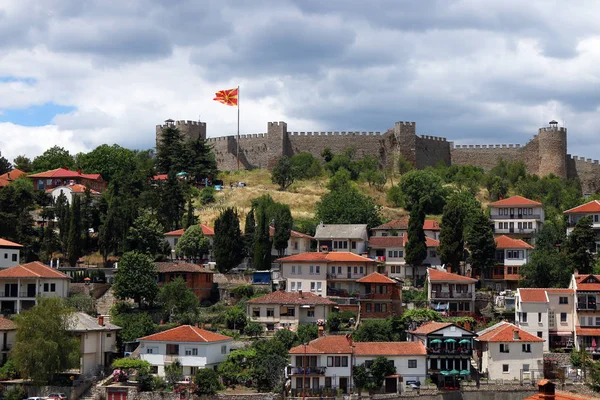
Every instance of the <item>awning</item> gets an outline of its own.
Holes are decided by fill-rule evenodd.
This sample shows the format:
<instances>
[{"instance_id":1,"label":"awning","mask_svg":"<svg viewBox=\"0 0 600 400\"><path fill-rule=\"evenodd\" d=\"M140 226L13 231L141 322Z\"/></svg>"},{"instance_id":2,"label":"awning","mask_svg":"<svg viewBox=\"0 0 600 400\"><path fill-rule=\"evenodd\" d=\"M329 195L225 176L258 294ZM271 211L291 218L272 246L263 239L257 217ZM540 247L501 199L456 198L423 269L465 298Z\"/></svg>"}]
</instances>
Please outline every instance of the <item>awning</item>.
<instances>
[{"instance_id":1,"label":"awning","mask_svg":"<svg viewBox=\"0 0 600 400\"><path fill-rule=\"evenodd\" d=\"M449 343L456 343L456 340L451 338L447 339L445 339L444 342Z\"/></svg>"},{"instance_id":2,"label":"awning","mask_svg":"<svg viewBox=\"0 0 600 400\"><path fill-rule=\"evenodd\" d=\"M467 339L463 339L459 341L459 344L470 344L471 342L471 341Z\"/></svg>"},{"instance_id":3,"label":"awning","mask_svg":"<svg viewBox=\"0 0 600 400\"><path fill-rule=\"evenodd\" d=\"M549 332L549 336L573 336L573 333L571 332Z\"/></svg>"}]
</instances>

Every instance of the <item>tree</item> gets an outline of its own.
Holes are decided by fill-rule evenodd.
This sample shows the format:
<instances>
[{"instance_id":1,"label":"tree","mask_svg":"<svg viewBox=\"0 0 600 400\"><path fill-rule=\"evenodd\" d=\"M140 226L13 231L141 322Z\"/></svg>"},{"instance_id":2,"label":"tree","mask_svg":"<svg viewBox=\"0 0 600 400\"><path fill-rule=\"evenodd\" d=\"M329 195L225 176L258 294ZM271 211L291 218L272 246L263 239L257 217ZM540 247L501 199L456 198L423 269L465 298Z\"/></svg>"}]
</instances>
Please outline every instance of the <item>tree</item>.
<instances>
[{"instance_id":1,"label":"tree","mask_svg":"<svg viewBox=\"0 0 600 400\"><path fill-rule=\"evenodd\" d=\"M438 175L431 171L427 170L412 170L402 175L398 186L403 195L405 208L410 211L419 204L423 207L425 213L440 214L445 203L446 191L443 186L443 181Z\"/></svg>"},{"instance_id":2,"label":"tree","mask_svg":"<svg viewBox=\"0 0 600 400\"><path fill-rule=\"evenodd\" d=\"M73 196L72 199L71 212L69 220L70 226L69 224L67 251L68 259L71 267L75 267L82 254L82 239L81 216L81 200L79 196Z\"/></svg>"},{"instance_id":3,"label":"tree","mask_svg":"<svg viewBox=\"0 0 600 400\"><path fill-rule=\"evenodd\" d=\"M298 339L299 343L307 343L317 338L318 336L318 328L316 325L304 324L299 324L296 332Z\"/></svg>"},{"instance_id":4,"label":"tree","mask_svg":"<svg viewBox=\"0 0 600 400\"><path fill-rule=\"evenodd\" d=\"M395 332L391 319L384 320L363 320L353 335L354 340L358 342L385 342L398 341L400 336L398 332Z\"/></svg>"},{"instance_id":5,"label":"tree","mask_svg":"<svg viewBox=\"0 0 600 400\"><path fill-rule=\"evenodd\" d=\"M496 201L503 197L507 195L508 189L508 184L505 180L498 176L493 176L488 182L487 186L490 197L490 200Z\"/></svg>"},{"instance_id":6,"label":"tree","mask_svg":"<svg viewBox=\"0 0 600 400\"><path fill-rule=\"evenodd\" d=\"M415 266L421 266L427 255L427 251L425 234L423 228L425 218L425 214L420 204L415 204L411 210L407 233L408 237L408 241L406 247L405 261L410 265Z\"/></svg>"},{"instance_id":7,"label":"tree","mask_svg":"<svg viewBox=\"0 0 600 400\"><path fill-rule=\"evenodd\" d=\"M375 204L374 200L370 197L362 194L355 188L350 185L342 189L332 191L322 196L317 205L316 215L318 220L328 224L367 224L369 229L376 226L380 225L382 221L380 213L381 207Z\"/></svg>"},{"instance_id":8,"label":"tree","mask_svg":"<svg viewBox=\"0 0 600 400\"><path fill-rule=\"evenodd\" d=\"M222 386L219 380L218 374L215 370L208 368L202 368L197 371L194 378L194 382L197 388L195 394L199 396L211 396L215 395L217 391L222 390Z\"/></svg>"},{"instance_id":9,"label":"tree","mask_svg":"<svg viewBox=\"0 0 600 400\"><path fill-rule=\"evenodd\" d=\"M164 228L155 217L148 213L143 213L135 219L132 226L129 230L127 237L127 246L130 251L137 251L148 255L153 258L161 252L162 246L164 239Z\"/></svg>"},{"instance_id":10,"label":"tree","mask_svg":"<svg viewBox=\"0 0 600 400\"><path fill-rule=\"evenodd\" d=\"M97 314L96 310L96 306L94 298L87 294L83 293L79 293L71 296L66 299L66 305L72 309L78 311L87 313L87 314L95 317Z\"/></svg>"},{"instance_id":11,"label":"tree","mask_svg":"<svg viewBox=\"0 0 600 400\"><path fill-rule=\"evenodd\" d=\"M358 390L360 395L363 389L367 388L370 381L370 375L368 369L364 363L362 364L356 365L352 367L352 374L354 385Z\"/></svg>"},{"instance_id":12,"label":"tree","mask_svg":"<svg viewBox=\"0 0 600 400\"><path fill-rule=\"evenodd\" d=\"M282 156L274 167L271 172L272 182L279 185L280 190L286 190L294 181L296 177L296 174L289 158L285 156Z\"/></svg>"},{"instance_id":13,"label":"tree","mask_svg":"<svg viewBox=\"0 0 600 400\"><path fill-rule=\"evenodd\" d=\"M116 144L111 145L103 144L88 153L79 153L76 157L77 163L84 173L99 173L106 182L111 182L116 175L120 173L127 172L133 173L137 168L136 152L122 147Z\"/></svg>"},{"instance_id":14,"label":"tree","mask_svg":"<svg viewBox=\"0 0 600 400\"><path fill-rule=\"evenodd\" d=\"M323 149L320 154L326 163L329 163L333 158L333 153L329 147L327 147Z\"/></svg>"},{"instance_id":15,"label":"tree","mask_svg":"<svg viewBox=\"0 0 600 400\"><path fill-rule=\"evenodd\" d=\"M185 229L198 223L198 218L195 216L191 196L188 200L187 206L187 210L186 219L184 225Z\"/></svg>"},{"instance_id":16,"label":"tree","mask_svg":"<svg viewBox=\"0 0 600 400\"><path fill-rule=\"evenodd\" d=\"M228 271L240 264L244 256L244 241L241 233L238 214L236 209L230 207L223 210L215 222L215 235L213 241L213 248L217 269L223 273Z\"/></svg>"},{"instance_id":17,"label":"tree","mask_svg":"<svg viewBox=\"0 0 600 400\"><path fill-rule=\"evenodd\" d=\"M401 207L404 203L402 192L399 186L392 186L388 189L387 196L387 200L395 207Z\"/></svg>"},{"instance_id":18,"label":"tree","mask_svg":"<svg viewBox=\"0 0 600 400\"><path fill-rule=\"evenodd\" d=\"M296 333L288 329L281 329L277 330L274 336L274 339L282 343L288 350L295 346L298 342L298 337Z\"/></svg>"},{"instance_id":19,"label":"tree","mask_svg":"<svg viewBox=\"0 0 600 400\"><path fill-rule=\"evenodd\" d=\"M200 138L194 140L192 139L188 140L183 143L183 154L181 158L181 169L189 174L191 181L197 184L200 184L206 182L206 180L216 176L218 172L216 158L212 146L204 139L200 137Z\"/></svg>"},{"instance_id":20,"label":"tree","mask_svg":"<svg viewBox=\"0 0 600 400\"><path fill-rule=\"evenodd\" d=\"M236 329L242 331L244 330L247 323L248 323L248 319L246 313L242 308L238 307L233 307L225 312L224 321L228 329Z\"/></svg>"},{"instance_id":21,"label":"tree","mask_svg":"<svg viewBox=\"0 0 600 400\"><path fill-rule=\"evenodd\" d=\"M62 251L66 253L68 245L68 236L70 229L70 218L71 214L69 204L65 194L61 193L56 199L54 207L54 212L58 220L57 224L59 231L59 240Z\"/></svg>"},{"instance_id":22,"label":"tree","mask_svg":"<svg viewBox=\"0 0 600 400\"><path fill-rule=\"evenodd\" d=\"M170 126L163 128L156 149L156 159L155 163L157 171L161 173L177 173L183 171L183 164L184 146L183 137L180 131L174 127Z\"/></svg>"},{"instance_id":23,"label":"tree","mask_svg":"<svg viewBox=\"0 0 600 400\"><path fill-rule=\"evenodd\" d=\"M225 360L219 364L218 371L219 375L227 386L238 384L245 384L251 380L252 370L256 355L256 349L247 347L242 349L231 351Z\"/></svg>"},{"instance_id":24,"label":"tree","mask_svg":"<svg viewBox=\"0 0 600 400\"><path fill-rule=\"evenodd\" d=\"M112 322L122 328L122 329L118 331L118 337L122 343L127 342L134 342L139 338L155 333L156 329L156 325L149 314L141 312L141 313L132 312L128 309L121 312L114 307L111 311Z\"/></svg>"},{"instance_id":25,"label":"tree","mask_svg":"<svg viewBox=\"0 0 600 400\"><path fill-rule=\"evenodd\" d=\"M163 227L169 230L175 230L181 228L184 214L186 194L188 188L186 183L177 179L174 170L168 174L167 180L160 182L157 189L158 199L157 216Z\"/></svg>"},{"instance_id":26,"label":"tree","mask_svg":"<svg viewBox=\"0 0 600 400\"><path fill-rule=\"evenodd\" d=\"M249 336L251 337L255 337L255 338L262 335L264 331L263 325L257 322L252 322L252 321L248 323L244 329L244 333Z\"/></svg>"},{"instance_id":27,"label":"tree","mask_svg":"<svg viewBox=\"0 0 600 400\"><path fill-rule=\"evenodd\" d=\"M6 158L1 155L1 151L0 154L0 175L4 174L11 171L13 169L11 163Z\"/></svg>"},{"instance_id":28,"label":"tree","mask_svg":"<svg viewBox=\"0 0 600 400\"><path fill-rule=\"evenodd\" d=\"M32 163L30 159L24 155L18 155L13 161L14 168L22 171L28 173L32 171Z\"/></svg>"},{"instance_id":29,"label":"tree","mask_svg":"<svg viewBox=\"0 0 600 400\"><path fill-rule=\"evenodd\" d=\"M578 220L573 230L569 235L566 245L566 252L573 265L577 266L579 273L584 274L589 274L593 273L592 268L594 264L594 254L596 251L596 236L592 226L592 219L588 216Z\"/></svg>"},{"instance_id":30,"label":"tree","mask_svg":"<svg viewBox=\"0 0 600 400\"><path fill-rule=\"evenodd\" d=\"M244 234L245 254L249 260L253 260L253 251L255 236L256 227L255 216L254 208L251 208L246 217L245 221Z\"/></svg>"},{"instance_id":31,"label":"tree","mask_svg":"<svg viewBox=\"0 0 600 400\"><path fill-rule=\"evenodd\" d=\"M274 224L274 232L272 245L278 252L280 257L283 257L288 246L289 241L293 224L293 220L289 206L281 203L275 203L270 210L271 217Z\"/></svg>"},{"instance_id":32,"label":"tree","mask_svg":"<svg viewBox=\"0 0 600 400\"><path fill-rule=\"evenodd\" d=\"M479 212L474 219L473 225L468 234L466 242L468 246L469 252L468 262L470 263L473 270L481 272L488 270L496 265L495 256L496 246L493 233L492 224L487 216L483 212Z\"/></svg>"},{"instance_id":33,"label":"tree","mask_svg":"<svg viewBox=\"0 0 600 400\"><path fill-rule=\"evenodd\" d=\"M202 189L200 193L199 200L202 205L207 205L214 202L215 200L215 196L216 190L212 187L208 186L203 189Z\"/></svg>"},{"instance_id":34,"label":"tree","mask_svg":"<svg viewBox=\"0 0 600 400\"><path fill-rule=\"evenodd\" d=\"M38 386L48 384L57 373L79 366L79 341L70 334L69 330L73 323L72 312L60 298L54 298L40 297L37 305L23 312L15 317L17 328L15 342L11 352L11 358L20 374L24 378L31 379Z\"/></svg>"},{"instance_id":35,"label":"tree","mask_svg":"<svg viewBox=\"0 0 600 400\"><path fill-rule=\"evenodd\" d=\"M0 190L0 237L12 241L22 244L24 246L21 260L32 261L37 260L38 248L39 245L38 234L34 228L34 223L31 213L36 207L34 189L31 180L25 177L20 177L7 186Z\"/></svg>"},{"instance_id":36,"label":"tree","mask_svg":"<svg viewBox=\"0 0 600 400\"><path fill-rule=\"evenodd\" d=\"M402 175L414 169L414 168L411 162L407 160L404 156L398 156L397 159L397 166L398 172Z\"/></svg>"},{"instance_id":37,"label":"tree","mask_svg":"<svg viewBox=\"0 0 600 400\"><path fill-rule=\"evenodd\" d=\"M258 391L271 391L281 386L284 381L284 369L288 364L288 351L281 342L273 339L267 340L262 339L255 342L253 346L256 352L256 356L253 363L252 376L256 383Z\"/></svg>"},{"instance_id":38,"label":"tree","mask_svg":"<svg viewBox=\"0 0 600 400\"><path fill-rule=\"evenodd\" d=\"M69 152L69 151L59 146L53 146L45 151L42 155L35 157L32 163L32 168L33 172L41 172L61 168L74 169L76 165L74 157Z\"/></svg>"},{"instance_id":39,"label":"tree","mask_svg":"<svg viewBox=\"0 0 600 400\"><path fill-rule=\"evenodd\" d=\"M262 203L257 210L258 222L254 236L253 255L253 267L259 270L269 270L271 267L271 254L272 242L270 236L270 227L267 206Z\"/></svg>"},{"instance_id":40,"label":"tree","mask_svg":"<svg viewBox=\"0 0 600 400\"><path fill-rule=\"evenodd\" d=\"M164 366L165 377L167 381L171 387L175 387L176 384L183 379L183 367L178 358L171 363Z\"/></svg>"},{"instance_id":41,"label":"tree","mask_svg":"<svg viewBox=\"0 0 600 400\"><path fill-rule=\"evenodd\" d=\"M292 169L295 173L296 179L310 179L318 177L322 175L323 169L320 160L314 157L311 153L307 152L304 152L293 155L290 160L292 165Z\"/></svg>"},{"instance_id":42,"label":"tree","mask_svg":"<svg viewBox=\"0 0 600 400\"><path fill-rule=\"evenodd\" d=\"M144 254L135 251L125 253L120 259L117 273L116 273L113 287L115 298L123 300L131 298L141 307L144 302L152 304L158 293L158 287L157 282L158 276L156 267L150 258Z\"/></svg>"},{"instance_id":43,"label":"tree","mask_svg":"<svg viewBox=\"0 0 600 400\"><path fill-rule=\"evenodd\" d=\"M464 252L464 239L465 217L458 203L451 198L444 207L441 224L440 237L440 243L439 252L442 263L456 268L460 267L460 262L462 261Z\"/></svg>"},{"instance_id":44,"label":"tree","mask_svg":"<svg viewBox=\"0 0 600 400\"><path fill-rule=\"evenodd\" d=\"M191 259L195 262L202 259L203 255L209 253L210 244L210 240L203 234L201 225L192 225L185 230L184 233L176 245L176 250L177 254Z\"/></svg>"},{"instance_id":45,"label":"tree","mask_svg":"<svg viewBox=\"0 0 600 400\"><path fill-rule=\"evenodd\" d=\"M188 288L186 283L180 276L173 281L166 283L160 288L159 294L157 299L161 306L164 320L175 321L180 320L183 315L198 315L198 311L200 304L198 298L190 288Z\"/></svg>"}]
</instances>

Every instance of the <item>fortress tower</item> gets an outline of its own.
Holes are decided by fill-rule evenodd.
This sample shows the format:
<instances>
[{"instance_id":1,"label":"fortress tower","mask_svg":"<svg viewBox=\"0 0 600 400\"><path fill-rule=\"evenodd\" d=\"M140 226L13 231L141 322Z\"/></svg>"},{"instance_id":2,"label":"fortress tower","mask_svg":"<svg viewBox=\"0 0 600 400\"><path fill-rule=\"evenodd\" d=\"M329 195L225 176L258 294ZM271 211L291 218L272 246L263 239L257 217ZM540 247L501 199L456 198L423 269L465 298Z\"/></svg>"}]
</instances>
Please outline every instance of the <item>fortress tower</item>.
<instances>
[{"instance_id":1,"label":"fortress tower","mask_svg":"<svg viewBox=\"0 0 600 400\"><path fill-rule=\"evenodd\" d=\"M558 122L553 120L549 122L549 127L540 128L537 136L539 148L539 160L538 175L543 176L553 174L562 178L567 178L567 130L563 127L558 127Z\"/></svg>"},{"instance_id":2,"label":"fortress tower","mask_svg":"<svg viewBox=\"0 0 600 400\"><path fill-rule=\"evenodd\" d=\"M416 125L415 122L407 122L401 121L395 123L393 130L394 138L396 142L396 146L395 151L396 155L400 155L410 162L413 166L417 167L417 159L416 155L417 147Z\"/></svg>"},{"instance_id":3,"label":"fortress tower","mask_svg":"<svg viewBox=\"0 0 600 400\"><path fill-rule=\"evenodd\" d=\"M171 119L166 119L164 125L156 125L156 143L158 143L162 134L162 129L168 127L176 127L182 135L185 140L196 140L199 138L206 139L206 123L197 121L185 121L183 120L179 121L175 121Z\"/></svg>"}]
</instances>

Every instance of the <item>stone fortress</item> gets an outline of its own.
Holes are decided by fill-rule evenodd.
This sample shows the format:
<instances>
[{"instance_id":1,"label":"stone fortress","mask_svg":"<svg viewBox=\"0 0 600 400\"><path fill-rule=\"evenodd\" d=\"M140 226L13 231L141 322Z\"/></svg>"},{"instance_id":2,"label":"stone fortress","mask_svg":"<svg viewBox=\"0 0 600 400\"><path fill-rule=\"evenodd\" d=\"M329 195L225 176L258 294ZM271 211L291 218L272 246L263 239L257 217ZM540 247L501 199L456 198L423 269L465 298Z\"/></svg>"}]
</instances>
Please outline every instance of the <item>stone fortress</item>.
<instances>
[{"instance_id":1,"label":"stone fortress","mask_svg":"<svg viewBox=\"0 0 600 400\"><path fill-rule=\"evenodd\" d=\"M266 132L255 134L244 134L239 136L239 164L242 169L265 168L272 168L280 157L284 155L289 157L301 152L309 152L319 159L322 149L329 148L335 153L343 152L349 147L353 147L358 158L371 154L385 166L395 155L401 155L418 168L437 165L441 160L448 165L471 165L480 167L487 171L494 167L501 159L510 162L521 161L525 163L528 173L544 176L552 173L563 178L579 178L584 194L594 193L600 189L600 165L598 161L567 154L567 130L555 121L551 121L548 127L540 128L537 134L525 144L465 145L456 145L445 138L425 135L416 135L416 122L396 122L394 127L383 133L379 132L289 132L285 122L268 122ZM169 119L162 125L156 126L156 140L158 141L164 127L169 126L177 127L186 139L204 138L213 146L219 170L237 170L237 156L238 140L237 136L206 138L206 123L193 121L174 121Z\"/></svg>"}]
</instances>

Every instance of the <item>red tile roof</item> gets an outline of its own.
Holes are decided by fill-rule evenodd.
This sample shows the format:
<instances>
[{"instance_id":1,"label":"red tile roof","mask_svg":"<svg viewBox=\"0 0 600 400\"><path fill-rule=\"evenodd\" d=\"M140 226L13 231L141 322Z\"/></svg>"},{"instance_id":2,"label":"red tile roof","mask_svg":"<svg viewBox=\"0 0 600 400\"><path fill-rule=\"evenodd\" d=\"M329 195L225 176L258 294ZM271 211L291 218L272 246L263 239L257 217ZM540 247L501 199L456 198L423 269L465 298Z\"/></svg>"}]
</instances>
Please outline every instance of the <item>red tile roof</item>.
<instances>
[{"instance_id":1,"label":"red tile roof","mask_svg":"<svg viewBox=\"0 0 600 400\"><path fill-rule=\"evenodd\" d=\"M483 342L542 342L545 340L529 333L510 323L502 321L488 330L484 330L476 340ZM518 339L515 339L514 332L518 332Z\"/></svg>"},{"instance_id":2,"label":"red tile roof","mask_svg":"<svg viewBox=\"0 0 600 400\"><path fill-rule=\"evenodd\" d=\"M515 206L542 206L542 203L528 199L524 197L516 195L511 197L494 202L488 205L494 207Z\"/></svg>"},{"instance_id":3,"label":"red tile roof","mask_svg":"<svg viewBox=\"0 0 600 400\"><path fill-rule=\"evenodd\" d=\"M153 175L152 180L156 181L165 180L169 179L168 178L168 174L159 174L154 176Z\"/></svg>"},{"instance_id":4,"label":"red tile roof","mask_svg":"<svg viewBox=\"0 0 600 400\"><path fill-rule=\"evenodd\" d=\"M588 275L575 275L576 287L577 291L600 291L600 275L594 275L590 274Z\"/></svg>"},{"instance_id":5,"label":"red tile roof","mask_svg":"<svg viewBox=\"0 0 600 400\"><path fill-rule=\"evenodd\" d=\"M26 173L22 171L17 169L13 169L13 170L4 174L0 175L0 187L2 187L6 186L21 176L25 174Z\"/></svg>"},{"instance_id":6,"label":"red tile roof","mask_svg":"<svg viewBox=\"0 0 600 400\"><path fill-rule=\"evenodd\" d=\"M600 212L600 201L598 200L593 200L589 202L579 206L567 210L563 212L567 214L572 213L585 213Z\"/></svg>"},{"instance_id":7,"label":"red tile roof","mask_svg":"<svg viewBox=\"0 0 600 400\"><path fill-rule=\"evenodd\" d=\"M204 343L232 340L231 337L208 331L200 328L187 325L183 325L168 330L151 335L140 338L137 341L152 341L175 342L182 342L189 343L193 342Z\"/></svg>"},{"instance_id":8,"label":"red tile roof","mask_svg":"<svg viewBox=\"0 0 600 400\"><path fill-rule=\"evenodd\" d=\"M389 284L393 284L398 283L384 275L377 272L374 272L370 274L357 280L356 282L361 283L372 283Z\"/></svg>"},{"instance_id":9,"label":"red tile roof","mask_svg":"<svg viewBox=\"0 0 600 400\"><path fill-rule=\"evenodd\" d=\"M426 237L426 247L439 247L440 243L438 240L431 238L427 236Z\"/></svg>"},{"instance_id":10,"label":"red tile roof","mask_svg":"<svg viewBox=\"0 0 600 400\"><path fill-rule=\"evenodd\" d=\"M371 229L378 230L408 230L409 216L405 216L401 218L393 220L373 228ZM435 231L439 231L440 229L439 223L435 220L429 219L424 220L423 228L424 230Z\"/></svg>"},{"instance_id":11,"label":"red tile roof","mask_svg":"<svg viewBox=\"0 0 600 400\"><path fill-rule=\"evenodd\" d=\"M429 219L425 219L424 222L423 229L426 231L439 231L440 229L439 223L435 220Z\"/></svg>"},{"instance_id":12,"label":"red tile roof","mask_svg":"<svg viewBox=\"0 0 600 400\"><path fill-rule=\"evenodd\" d=\"M206 273L213 274L213 272L208 270L202 266L190 263L184 262L156 262L157 269L159 273L181 272L202 273Z\"/></svg>"},{"instance_id":13,"label":"red tile roof","mask_svg":"<svg viewBox=\"0 0 600 400\"><path fill-rule=\"evenodd\" d=\"M314 238L312 236L299 232L292 230L291 231L290 236L294 238L303 238L310 239L314 240ZM272 225L271 227L270 225L269 230L270 237L273 237L275 233L275 229Z\"/></svg>"},{"instance_id":14,"label":"red tile roof","mask_svg":"<svg viewBox=\"0 0 600 400\"><path fill-rule=\"evenodd\" d=\"M576 334L579 336L600 336L600 328L589 328L576 326Z\"/></svg>"},{"instance_id":15,"label":"red tile roof","mask_svg":"<svg viewBox=\"0 0 600 400\"><path fill-rule=\"evenodd\" d=\"M12 320L5 318L0 318L0 331L15 330L17 329L16 325Z\"/></svg>"},{"instance_id":16,"label":"red tile roof","mask_svg":"<svg viewBox=\"0 0 600 400\"><path fill-rule=\"evenodd\" d=\"M205 236L214 236L214 229L205 224L201 224L202 232ZM164 236L182 236L184 232L184 229L179 229L177 230L171 231L164 234Z\"/></svg>"},{"instance_id":17,"label":"red tile roof","mask_svg":"<svg viewBox=\"0 0 600 400\"><path fill-rule=\"evenodd\" d=\"M300 345L296 346L289 350L289 354L304 354L306 350L306 354L351 354L352 350L351 351L349 339L345 336L341 335L332 335L330 336L323 336L309 342L308 346Z\"/></svg>"},{"instance_id":18,"label":"red tile roof","mask_svg":"<svg viewBox=\"0 0 600 400\"><path fill-rule=\"evenodd\" d=\"M68 276L37 261L21 265L17 265L0 271L0 278L36 278L59 279L71 279Z\"/></svg>"},{"instance_id":19,"label":"red tile roof","mask_svg":"<svg viewBox=\"0 0 600 400\"><path fill-rule=\"evenodd\" d=\"M75 184L71 185L59 186L51 189L47 189L46 192L50 194L53 190L63 188L70 189L72 192L77 193L85 193L85 192L87 188L85 185L79 184ZM91 189L90 190L91 194L96 195L100 195L101 193L95 190Z\"/></svg>"},{"instance_id":20,"label":"red tile roof","mask_svg":"<svg viewBox=\"0 0 600 400\"><path fill-rule=\"evenodd\" d=\"M375 261L366 257L361 256L357 254L349 252L308 252L289 256L278 259L277 262L357 262L374 263Z\"/></svg>"},{"instance_id":21,"label":"red tile roof","mask_svg":"<svg viewBox=\"0 0 600 400\"><path fill-rule=\"evenodd\" d=\"M288 292L281 290L279 290L259 297L251 299L246 303L251 304L276 304L287 305L285 304L294 305L335 305L338 304L328 299L309 292L292 292Z\"/></svg>"},{"instance_id":22,"label":"red tile roof","mask_svg":"<svg viewBox=\"0 0 600 400\"><path fill-rule=\"evenodd\" d=\"M433 282L436 281L443 281L441 282L451 281L470 282L472 283L477 282L477 279L467 277L456 274L443 271L437 269L429 268L428 271L429 276L429 280Z\"/></svg>"},{"instance_id":23,"label":"red tile roof","mask_svg":"<svg viewBox=\"0 0 600 400\"><path fill-rule=\"evenodd\" d=\"M496 246L499 249L533 249L533 246L532 246L520 239L511 238L505 235L502 235L495 238Z\"/></svg>"},{"instance_id":24,"label":"red tile roof","mask_svg":"<svg viewBox=\"0 0 600 400\"><path fill-rule=\"evenodd\" d=\"M549 288L519 288L518 291L521 302L543 303L548 302L547 293L555 293L574 294L573 289Z\"/></svg>"},{"instance_id":25,"label":"red tile roof","mask_svg":"<svg viewBox=\"0 0 600 400\"><path fill-rule=\"evenodd\" d=\"M72 171L67 169L61 168L51 170L35 174L29 175L29 178L66 178L64 179L82 177L87 179L96 180L101 179L100 174L84 174L77 171Z\"/></svg>"},{"instance_id":26,"label":"red tile roof","mask_svg":"<svg viewBox=\"0 0 600 400\"><path fill-rule=\"evenodd\" d=\"M419 341L415 342L354 342L355 347L354 354L358 356L377 356L381 355L384 356L407 355L427 355L426 349L423 343Z\"/></svg>"},{"instance_id":27,"label":"red tile roof","mask_svg":"<svg viewBox=\"0 0 600 400\"><path fill-rule=\"evenodd\" d=\"M23 247L23 246L17 243L13 242L0 238L0 247Z\"/></svg>"},{"instance_id":28,"label":"red tile roof","mask_svg":"<svg viewBox=\"0 0 600 400\"><path fill-rule=\"evenodd\" d=\"M369 239L368 243L371 248L383 248L400 247L404 247L407 240L405 236L373 236Z\"/></svg>"},{"instance_id":29,"label":"red tile roof","mask_svg":"<svg viewBox=\"0 0 600 400\"><path fill-rule=\"evenodd\" d=\"M430 321L420 326L416 329L412 331L409 332L412 334L429 334L439 330L447 327L454 324L447 322L440 322Z\"/></svg>"}]
</instances>

